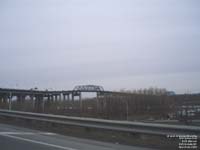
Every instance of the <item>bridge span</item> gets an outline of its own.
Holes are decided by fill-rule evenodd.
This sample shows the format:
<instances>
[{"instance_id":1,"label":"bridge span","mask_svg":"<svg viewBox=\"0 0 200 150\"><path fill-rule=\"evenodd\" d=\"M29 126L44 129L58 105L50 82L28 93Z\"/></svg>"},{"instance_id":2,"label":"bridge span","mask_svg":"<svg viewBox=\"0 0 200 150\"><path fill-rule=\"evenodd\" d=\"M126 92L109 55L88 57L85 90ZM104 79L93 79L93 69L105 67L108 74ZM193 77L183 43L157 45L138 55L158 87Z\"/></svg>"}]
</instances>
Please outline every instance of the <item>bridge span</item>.
<instances>
[{"instance_id":1,"label":"bridge span","mask_svg":"<svg viewBox=\"0 0 200 150\"><path fill-rule=\"evenodd\" d=\"M43 104L45 100L49 103L53 101L62 100L66 100L74 102L75 97L79 97L78 98L80 102L80 107L82 107L82 100L81 93L86 92L91 92L96 93L97 97L97 99L100 97L102 97L110 95L127 95L127 93L116 92L110 91L106 91L102 86L92 85L77 85L79 86L75 86L73 90L61 90L55 91L31 89L18 89L4 88L0 88L0 103L9 103L9 107L11 107L11 104L14 97L18 103L21 104L25 101L28 96L30 100L34 102L34 107L39 109Z\"/></svg>"}]
</instances>

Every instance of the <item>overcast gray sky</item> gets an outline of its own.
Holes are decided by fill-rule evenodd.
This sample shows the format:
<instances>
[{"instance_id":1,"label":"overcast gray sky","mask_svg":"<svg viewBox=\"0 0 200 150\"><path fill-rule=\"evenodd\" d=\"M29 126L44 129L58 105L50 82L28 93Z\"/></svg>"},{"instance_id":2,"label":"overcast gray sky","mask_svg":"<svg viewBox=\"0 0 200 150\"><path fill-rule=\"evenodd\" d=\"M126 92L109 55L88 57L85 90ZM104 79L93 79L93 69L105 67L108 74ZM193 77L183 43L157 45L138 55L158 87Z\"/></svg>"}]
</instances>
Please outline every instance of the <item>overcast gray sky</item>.
<instances>
[{"instance_id":1,"label":"overcast gray sky","mask_svg":"<svg viewBox=\"0 0 200 150\"><path fill-rule=\"evenodd\" d=\"M82 84L94 84L101 85L108 90L118 90L122 88L130 89L147 88L151 86L166 88L174 91L178 93L193 92L200 92L200 1L198 0L91 0L0 0L0 87L19 88L31 88L36 86L42 89L72 89L75 85Z\"/></svg>"}]
</instances>

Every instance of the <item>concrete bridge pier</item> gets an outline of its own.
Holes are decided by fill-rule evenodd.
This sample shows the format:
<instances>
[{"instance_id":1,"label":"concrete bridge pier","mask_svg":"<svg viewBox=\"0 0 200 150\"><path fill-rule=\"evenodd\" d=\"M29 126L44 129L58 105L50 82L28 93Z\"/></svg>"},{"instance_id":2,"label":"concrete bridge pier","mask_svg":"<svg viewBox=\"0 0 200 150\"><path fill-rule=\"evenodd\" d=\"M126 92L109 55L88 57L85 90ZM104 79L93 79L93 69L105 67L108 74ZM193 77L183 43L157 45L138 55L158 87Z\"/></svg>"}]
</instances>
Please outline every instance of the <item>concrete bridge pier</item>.
<instances>
[{"instance_id":1,"label":"concrete bridge pier","mask_svg":"<svg viewBox=\"0 0 200 150\"><path fill-rule=\"evenodd\" d=\"M10 99L9 94L1 94L0 97L0 106L4 106L2 107L7 109L8 108L9 108L10 101L9 97Z\"/></svg>"},{"instance_id":2,"label":"concrete bridge pier","mask_svg":"<svg viewBox=\"0 0 200 150\"><path fill-rule=\"evenodd\" d=\"M35 96L33 94L29 96L31 97L30 98L33 110L35 107Z\"/></svg>"},{"instance_id":3,"label":"concrete bridge pier","mask_svg":"<svg viewBox=\"0 0 200 150\"><path fill-rule=\"evenodd\" d=\"M67 100L66 99L66 95L64 93L63 95L63 101Z\"/></svg>"},{"instance_id":4,"label":"concrete bridge pier","mask_svg":"<svg viewBox=\"0 0 200 150\"><path fill-rule=\"evenodd\" d=\"M11 110L12 108L12 97L13 97L11 92L10 92L8 97L9 99L9 108L7 109Z\"/></svg>"},{"instance_id":5,"label":"concrete bridge pier","mask_svg":"<svg viewBox=\"0 0 200 150\"><path fill-rule=\"evenodd\" d=\"M80 92L79 98L80 110L80 112L82 112L83 106L82 101L81 94Z\"/></svg>"},{"instance_id":6,"label":"concrete bridge pier","mask_svg":"<svg viewBox=\"0 0 200 150\"><path fill-rule=\"evenodd\" d=\"M57 96L59 97L59 101L62 101L62 95L60 94Z\"/></svg>"},{"instance_id":7,"label":"concrete bridge pier","mask_svg":"<svg viewBox=\"0 0 200 150\"><path fill-rule=\"evenodd\" d=\"M3 104L7 104L8 100L8 95L6 94L2 96L2 102Z\"/></svg>"},{"instance_id":8,"label":"concrete bridge pier","mask_svg":"<svg viewBox=\"0 0 200 150\"><path fill-rule=\"evenodd\" d=\"M42 95L36 95L35 98L36 98L35 101L35 109L37 112L41 112L44 111L44 99L43 101L44 96Z\"/></svg>"},{"instance_id":9,"label":"concrete bridge pier","mask_svg":"<svg viewBox=\"0 0 200 150\"><path fill-rule=\"evenodd\" d=\"M99 113L100 105L100 95L101 94L97 93L96 105L97 113Z\"/></svg>"},{"instance_id":10,"label":"concrete bridge pier","mask_svg":"<svg viewBox=\"0 0 200 150\"><path fill-rule=\"evenodd\" d=\"M75 96L72 92L72 104L74 104L74 98Z\"/></svg>"},{"instance_id":11,"label":"concrete bridge pier","mask_svg":"<svg viewBox=\"0 0 200 150\"><path fill-rule=\"evenodd\" d=\"M18 95L17 96L17 103L20 104L24 103L25 101L25 97L27 96L20 94Z\"/></svg>"},{"instance_id":12,"label":"concrete bridge pier","mask_svg":"<svg viewBox=\"0 0 200 150\"><path fill-rule=\"evenodd\" d=\"M0 105L3 101L3 97L4 96L0 95Z\"/></svg>"},{"instance_id":13,"label":"concrete bridge pier","mask_svg":"<svg viewBox=\"0 0 200 150\"><path fill-rule=\"evenodd\" d=\"M1 96L0 94L0 105L4 107L7 107L7 105L9 101L9 97L7 96L10 96L6 94L2 94Z\"/></svg>"},{"instance_id":14,"label":"concrete bridge pier","mask_svg":"<svg viewBox=\"0 0 200 150\"><path fill-rule=\"evenodd\" d=\"M81 99L81 92L75 92L77 93L72 93L72 99L73 101L75 97L78 96L80 101Z\"/></svg>"},{"instance_id":15,"label":"concrete bridge pier","mask_svg":"<svg viewBox=\"0 0 200 150\"><path fill-rule=\"evenodd\" d=\"M68 100L68 102L70 98L70 94L63 94L63 98L64 102L66 100ZM67 99L66 98L67 95Z\"/></svg>"},{"instance_id":16,"label":"concrete bridge pier","mask_svg":"<svg viewBox=\"0 0 200 150\"><path fill-rule=\"evenodd\" d=\"M51 104L52 100L52 97L49 93L47 96L47 102L46 102L48 106Z\"/></svg>"},{"instance_id":17,"label":"concrete bridge pier","mask_svg":"<svg viewBox=\"0 0 200 150\"><path fill-rule=\"evenodd\" d=\"M72 93L72 102L74 102L74 99L77 95L79 98L79 102L81 99L81 92L75 92L77 93Z\"/></svg>"},{"instance_id":18,"label":"concrete bridge pier","mask_svg":"<svg viewBox=\"0 0 200 150\"><path fill-rule=\"evenodd\" d=\"M44 105L43 103L44 107L43 105L44 109L49 109L53 103L54 99L54 98L52 94L48 94L43 97ZM44 99L45 98L47 99Z\"/></svg>"},{"instance_id":19,"label":"concrete bridge pier","mask_svg":"<svg viewBox=\"0 0 200 150\"><path fill-rule=\"evenodd\" d=\"M58 95L54 95L54 100L56 103L58 99L57 96Z\"/></svg>"},{"instance_id":20,"label":"concrete bridge pier","mask_svg":"<svg viewBox=\"0 0 200 150\"><path fill-rule=\"evenodd\" d=\"M70 94L63 94L63 101L66 101L67 99L67 103L65 104L69 105L70 103ZM66 99L66 97L67 97L67 98Z\"/></svg>"},{"instance_id":21,"label":"concrete bridge pier","mask_svg":"<svg viewBox=\"0 0 200 150\"><path fill-rule=\"evenodd\" d=\"M67 98L68 102L70 99L70 95L68 93Z\"/></svg>"},{"instance_id":22,"label":"concrete bridge pier","mask_svg":"<svg viewBox=\"0 0 200 150\"><path fill-rule=\"evenodd\" d=\"M53 95L49 95L50 103L53 103Z\"/></svg>"},{"instance_id":23,"label":"concrete bridge pier","mask_svg":"<svg viewBox=\"0 0 200 150\"><path fill-rule=\"evenodd\" d=\"M106 96L106 93L105 93L101 91L99 92L97 92L97 113L101 113L103 111L104 103L102 98Z\"/></svg>"}]
</instances>

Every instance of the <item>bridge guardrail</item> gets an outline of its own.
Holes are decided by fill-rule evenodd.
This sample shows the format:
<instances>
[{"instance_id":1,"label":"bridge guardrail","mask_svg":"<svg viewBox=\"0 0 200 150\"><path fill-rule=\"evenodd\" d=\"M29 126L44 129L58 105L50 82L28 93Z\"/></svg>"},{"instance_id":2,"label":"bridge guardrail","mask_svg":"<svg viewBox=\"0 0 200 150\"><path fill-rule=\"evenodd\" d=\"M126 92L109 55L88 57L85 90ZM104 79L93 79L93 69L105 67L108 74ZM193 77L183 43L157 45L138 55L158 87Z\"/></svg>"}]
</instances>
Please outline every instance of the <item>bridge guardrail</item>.
<instances>
[{"instance_id":1,"label":"bridge guardrail","mask_svg":"<svg viewBox=\"0 0 200 150\"><path fill-rule=\"evenodd\" d=\"M175 125L170 125L154 123L133 122L127 121L106 120L102 119L98 119L79 117L74 117L58 115L49 114L35 113L30 112L14 111L0 109L0 116L4 116L16 118L41 121L53 123L62 124L73 126L78 126L87 128L91 128L116 131L132 133L147 134L164 136L171 135L196 135L200 138L200 127L196 126Z\"/></svg>"}]
</instances>

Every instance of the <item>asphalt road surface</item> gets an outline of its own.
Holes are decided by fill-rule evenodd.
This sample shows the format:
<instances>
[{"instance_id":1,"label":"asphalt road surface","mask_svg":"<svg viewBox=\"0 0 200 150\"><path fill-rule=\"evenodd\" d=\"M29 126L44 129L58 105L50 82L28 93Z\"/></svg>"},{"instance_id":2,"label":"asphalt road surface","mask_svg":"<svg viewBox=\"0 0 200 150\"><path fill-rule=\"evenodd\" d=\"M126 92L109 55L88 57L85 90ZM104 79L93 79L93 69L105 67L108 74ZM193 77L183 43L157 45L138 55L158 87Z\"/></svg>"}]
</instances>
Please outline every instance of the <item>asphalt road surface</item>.
<instances>
[{"instance_id":1,"label":"asphalt road surface","mask_svg":"<svg viewBox=\"0 0 200 150\"><path fill-rule=\"evenodd\" d=\"M109 143L96 141L92 140L78 138L60 135L55 133L43 132L20 127L13 126L4 124L0 124L0 149L3 150L150 150L150 149L138 147L123 145Z\"/></svg>"}]
</instances>

